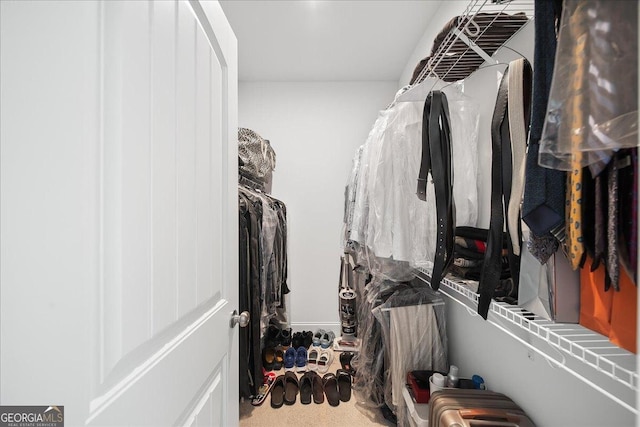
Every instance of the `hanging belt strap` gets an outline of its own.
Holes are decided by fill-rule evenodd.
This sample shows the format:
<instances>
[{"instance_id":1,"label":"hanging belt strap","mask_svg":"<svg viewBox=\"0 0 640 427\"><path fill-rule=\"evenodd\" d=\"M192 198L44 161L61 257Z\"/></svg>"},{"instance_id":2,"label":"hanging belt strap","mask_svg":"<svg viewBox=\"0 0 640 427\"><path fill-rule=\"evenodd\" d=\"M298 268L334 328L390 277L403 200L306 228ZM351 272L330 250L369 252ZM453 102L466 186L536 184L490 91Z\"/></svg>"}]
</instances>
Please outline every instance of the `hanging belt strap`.
<instances>
[{"instance_id":1,"label":"hanging belt strap","mask_svg":"<svg viewBox=\"0 0 640 427\"><path fill-rule=\"evenodd\" d=\"M437 220L436 247L433 271L431 277L431 287L436 291L439 287L440 281L453 261L453 255L455 228L455 205L453 197L453 174L449 111L446 97L441 91L432 91L426 99L423 114L422 139L422 158L418 181L417 195L422 200L426 200L426 189L427 177L430 172L431 174L435 192Z\"/></svg>"},{"instance_id":2,"label":"hanging belt strap","mask_svg":"<svg viewBox=\"0 0 640 427\"><path fill-rule=\"evenodd\" d=\"M503 182L503 166L510 175L511 167L511 154L508 123L508 77L509 69L507 68L504 73L500 85L492 120L491 134L492 138L492 164L491 187L491 212L489 232L487 240L487 248L485 254L478 291L479 295L478 313L486 320L492 297L501 277L504 219L503 192L506 189ZM508 162L503 155L503 147L509 143L509 148L505 147L509 154Z\"/></svg>"},{"instance_id":3,"label":"hanging belt strap","mask_svg":"<svg viewBox=\"0 0 640 427\"><path fill-rule=\"evenodd\" d=\"M507 211L507 229L511 237L514 255L519 255L521 237L520 220L521 204L524 191L525 162L526 154L527 136L529 128L531 108L532 70L527 59L521 58L510 63L509 73L508 107L510 135L512 150L513 179L511 183L511 196Z\"/></svg>"}]
</instances>

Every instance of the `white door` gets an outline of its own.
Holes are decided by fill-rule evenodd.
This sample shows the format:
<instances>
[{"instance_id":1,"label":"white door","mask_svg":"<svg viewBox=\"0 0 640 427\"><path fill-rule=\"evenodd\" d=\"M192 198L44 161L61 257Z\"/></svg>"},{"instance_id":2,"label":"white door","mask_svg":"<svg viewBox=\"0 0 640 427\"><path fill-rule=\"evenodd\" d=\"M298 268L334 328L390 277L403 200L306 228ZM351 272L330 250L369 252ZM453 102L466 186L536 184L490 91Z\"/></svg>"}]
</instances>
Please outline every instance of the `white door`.
<instances>
[{"instance_id":1,"label":"white door","mask_svg":"<svg viewBox=\"0 0 640 427\"><path fill-rule=\"evenodd\" d=\"M237 42L217 1L4 1L0 5L0 405L64 405L65 425L235 425L238 421L238 328L230 328L230 317L237 305Z\"/></svg>"}]
</instances>

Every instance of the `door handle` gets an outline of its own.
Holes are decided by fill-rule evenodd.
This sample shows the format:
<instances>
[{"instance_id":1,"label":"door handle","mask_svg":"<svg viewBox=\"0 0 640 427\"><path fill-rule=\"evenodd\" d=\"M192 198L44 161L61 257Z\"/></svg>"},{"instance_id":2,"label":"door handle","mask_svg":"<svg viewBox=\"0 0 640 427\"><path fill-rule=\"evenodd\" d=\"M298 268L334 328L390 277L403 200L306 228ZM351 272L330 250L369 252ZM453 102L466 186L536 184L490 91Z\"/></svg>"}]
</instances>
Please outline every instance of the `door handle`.
<instances>
[{"instance_id":1,"label":"door handle","mask_svg":"<svg viewBox=\"0 0 640 427\"><path fill-rule=\"evenodd\" d=\"M231 319L230 323L230 327L234 328L237 324L241 325L239 326L244 328L244 327L248 326L250 318L250 315L248 311L243 311L242 313L238 314L237 310L234 310Z\"/></svg>"}]
</instances>

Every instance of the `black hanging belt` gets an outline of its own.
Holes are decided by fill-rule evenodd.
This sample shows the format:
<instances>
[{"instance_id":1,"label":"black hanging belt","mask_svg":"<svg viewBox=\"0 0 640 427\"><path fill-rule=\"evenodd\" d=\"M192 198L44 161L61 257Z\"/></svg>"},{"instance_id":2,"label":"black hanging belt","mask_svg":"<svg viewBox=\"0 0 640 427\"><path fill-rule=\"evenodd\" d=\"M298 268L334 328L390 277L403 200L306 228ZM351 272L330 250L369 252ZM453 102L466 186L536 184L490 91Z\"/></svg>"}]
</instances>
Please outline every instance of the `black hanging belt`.
<instances>
[{"instance_id":1,"label":"black hanging belt","mask_svg":"<svg viewBox=\"0 0 640 427\"><path fill-rule=\"evenodd\" d=\"M453 255L455 228L455 205L453 197L453 176L449 110L446 97L441 91L432 91L426 99L423 112L422 133L422 155L417 188L417 195L421 200L426 201L427 176L430 172L435 190L437 221L437 235L435 256L433 269L431 277L431 287L436 291L439 287L440 281L453 261Z\"/></svg>"},{"instance_id":2,"label":"black hanging belt","mask_svg":"<svg viewBox=\"0 0 640 427\"><path fill-rule=\"evenodd\" d=\"M491 211L489 232L487 240L487 245L478 291L479 295L478 312L486 320L492 297L496 287L501 278L502 266L501 262L503 245L504 213L505 206L508 206L510 194L511 170L511 148L509 132L508 109L508 77L509 69L507 68L504 73L500 85L492 120L491 134L492 138L492 163L491 186ZM510 240L507 234L509 252L512 253ZM511 274L518 274L513 270ZM503 194L505 199L503 204Z\"/></svg>"}]
</instances>

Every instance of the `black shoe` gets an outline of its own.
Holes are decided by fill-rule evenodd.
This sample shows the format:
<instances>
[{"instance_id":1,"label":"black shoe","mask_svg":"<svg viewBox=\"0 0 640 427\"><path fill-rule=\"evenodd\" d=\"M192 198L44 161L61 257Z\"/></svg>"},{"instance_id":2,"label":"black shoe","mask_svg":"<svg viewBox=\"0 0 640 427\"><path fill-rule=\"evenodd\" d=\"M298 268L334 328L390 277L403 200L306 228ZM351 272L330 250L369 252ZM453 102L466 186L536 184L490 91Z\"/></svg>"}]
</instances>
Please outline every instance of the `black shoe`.
<instances>
[{"instance_id":1,"label":"black shoe","mask_svg":"<svg viewBox=\"0 0 640 427\"><path fill-rule=\"evenodd\" d=\"M313 332L311 331L303 331L303 345L305 348L309 348L312 344L313 336Z\"/></svg>"},{"instance_id":2,"label":"black shoe","mask_svg":"<svg viewBox=\"0 0 640 427\"><path fill-rule=\"evenodd\" d=\"M353 352L346 351L348 352L342 352L340 356L340 360L341 364L343 370L347 371L350 375L355 375L355 371L352 366L351 361L354 356Z\"/></svg>"},{"instance_id":3,"label":"black shoe","mask_svg":"<svg viewBox=\"0 0 640 427\"><path fill-rule=\"evenodd\" d=\"M278 370L282 369L284 365L284 353L282 349L281 348L277 348L276 350L275 348L275 359L273 363L273 370L277 371Z\"/></svg>"},{"instance_id":4,"label":"black shoe","mask_svg":"<svg viewBox=\"0 0 640 427\"><path fill-rule=\"evenodd\" d=\"M279 408L283 406L284 401L285 383L284 378L285 380L285 375L279 375L276 379L272 387L271 392L271 408Z\"/></svg>"},{"instance_id":5,"label":"black shoe","mask_svg":"<svg viewBox=\"0 0 640 427\"><path fill-rule=\"evenodd\" d=\"M269 326L264 336L264 347L269 348L269 347L273 348L277 347L280 343L280 335L281 331L277 326L273 325L269 325Z\"/></svg>"},{"instance_id":6,"label":"black shoe","mask_svg":"<svg viewBox=\"0 0 640 427\"><path fill-rule=\"evenodd\" d=\"M296 349L297 349L302 346L303 346L304 338L301 332L297 332L295 333L294 333L292 338L291 341L291 346Z\"/></svg>"},{"instance_id":7,"label":"black shoe","mask_svg":"<svg viewBox=\"0 0 640 427\"><path fill-rule=\"evenodd\" d=\"M292 338L291 333L291 328L286 328L288 329L282 329L280 332L280 344L284 347L290 347L291 345Z\"/></svg>"},{"instance_id":8,"label":"black shoe","mask_svg":"<svg viewBox=\"0 0 640 427\"><path fill-rule=\"evenodd\" d=\"M266 371L270 371L274 370L275 359L276 357L275 353L275 349L270 347L265 347L262 351L262 360L263 366Z\"/></svg>"},{"instance_id":9,"label":"black shoe","mask_svg":"<svg viewBox=\"0 0 640 427\"><path fill-rule=\"evenodd\" d=\"M303 404L310 404L312 400L312 393L313 377L314 371L309 371L302 375L299 383L300 393L300 402Z\"/></svg>"}]
</instances>

